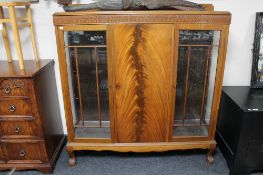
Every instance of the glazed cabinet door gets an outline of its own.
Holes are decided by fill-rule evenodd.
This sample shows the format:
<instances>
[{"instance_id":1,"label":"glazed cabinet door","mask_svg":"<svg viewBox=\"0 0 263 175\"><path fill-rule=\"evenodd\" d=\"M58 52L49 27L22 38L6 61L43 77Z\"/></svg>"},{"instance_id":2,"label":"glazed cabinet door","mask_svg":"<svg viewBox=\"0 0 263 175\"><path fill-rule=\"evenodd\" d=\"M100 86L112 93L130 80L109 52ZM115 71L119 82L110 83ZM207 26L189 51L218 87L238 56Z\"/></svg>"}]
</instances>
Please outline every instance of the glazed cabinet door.
<instances>
[{"instance_id":1,"label":"glazed cabinet door","mask_svg":"<svg viewBox=\"0 0 263 175\"><path fill-rule=\"evenodd\" d=\"M78 140L89 140L110 142L112 137L111 130L110 108L109 73L107 41L107 26L101 25L88 25L84 26L67 26L59 28L60 37L64 41L60 42L63 52L61 52L63 60L60 60L61 69L66 70L66 74L62 76L66 77L62 82L68 82L68 87L64 89L64 99L66 99L68 106L65 108L70 108L72 115L67 116L67 122L69 137Z\"/></svg>"},{"instance_id":2,"label":"glazed cabinet door","mask_svg":"<svg viewBox=\"0 0 263 175\"><path fill-rule=\"evenodd\" d=\"M223 71L224 70L225 52L227 43L226 34L226 30L224 26L214 25L179 25L175 32L177 53L178 61L177 59L176 68L174 74L175 79L174 84L176 87L175 91L174 110L174 120L172 124L173 131L172 136L174 140L182 138L201 137L208 139L212 138L215 130L215 126L222 85Z\"/></svg>"},{"instance_id":3,"label":"glazed cabinet door","mask_svg":"<svg viewBox=\"0 0 263 175\"><path fill-rule=\"evenodd\" d=\"M113 27L114 44L113 45L114 65L115 85L114 89L115 95L115 122L117 141L120 142L162 142L168 140L169 124L171 113L171 103L169 103L171 95L172 81L173 56L174 38L174 26L170 24L118 24Z\"/></svg>"}]
</instances>

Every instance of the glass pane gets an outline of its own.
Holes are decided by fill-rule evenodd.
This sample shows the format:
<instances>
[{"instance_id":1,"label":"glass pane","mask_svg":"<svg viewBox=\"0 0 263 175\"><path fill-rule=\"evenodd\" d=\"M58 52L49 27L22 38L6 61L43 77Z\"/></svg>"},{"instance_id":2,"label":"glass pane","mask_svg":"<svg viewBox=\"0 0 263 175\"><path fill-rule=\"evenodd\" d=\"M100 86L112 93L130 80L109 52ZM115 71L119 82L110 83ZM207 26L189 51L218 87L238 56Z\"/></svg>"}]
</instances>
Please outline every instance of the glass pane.
<instances>
[{"instance_id":1,"label":"glass pane","mask_svg":"<svg viewBox=\"0 0 263 175\"><path fill-rule=\"evenodd\" d=\"M110 138L110 129L109 106L107 63L107 52L105 36L106 36L106 31L79 31L77 32L67 32L65 35L66 41L66 46L68 69L69 72L71 101L73 105L72 110L74 114L75 137L88 138Z\"/></svg>"},{"instance_id":2,"label":"glass pane","mask_svg":"<svg viewBox=\"0 0 263 175\"><path fill-rule=\"evenodd\" d=\"M177 66L177 69L178 75L182 75L181 76L177 76L177 84L176 105L177 103L176 109L177 115L177 119L183 119L184 107L184 103L185 85L186 79L187 67L186 69L187 63L187 59L185 59L187 56L187 47L179 47L178 68Z\"/></svg>"},{"instance_id":3,"label":"glass pane","mask_svg":"<svg viewBox=\"0 0 263 175\"><path fill-rule=\"evenodd\" d=\"M173 132L174 136L208 136L208 129L209 125L214 85L218 52L220 33L219 31L189 30L180 30L179 49L179 54L177 72L176 97L174 124L174 130Z\"/></svg>"},{"instance_id":4,"label":"glass pane","mask_svg":"<svg viewBox=\"0 0 263 175\"><path fill-rule=\"evenodd\" d=\"M69 31L71 32L67 32L68 44L71 46L76 46L93 45L106 45L106 32L104 31Z\"/></svg>"},{"instance_id":5,"label":"glass pane","mask_svg":"<svg viewBox=\"0 0 263 175\"><path fill-rule=\"evenodd\" d=\"M98 75L99 83L99 89L100 101L101 117L103 121L106 121L101 125L110 127L109 123L109 105L108 86L108 78L107 59L107 51L105 48L101 48L97 50L98 57L100 58L98 61L98 69L99 77ZM106 122L107 120L108 122Z\"/></svg>"}]
</instances>

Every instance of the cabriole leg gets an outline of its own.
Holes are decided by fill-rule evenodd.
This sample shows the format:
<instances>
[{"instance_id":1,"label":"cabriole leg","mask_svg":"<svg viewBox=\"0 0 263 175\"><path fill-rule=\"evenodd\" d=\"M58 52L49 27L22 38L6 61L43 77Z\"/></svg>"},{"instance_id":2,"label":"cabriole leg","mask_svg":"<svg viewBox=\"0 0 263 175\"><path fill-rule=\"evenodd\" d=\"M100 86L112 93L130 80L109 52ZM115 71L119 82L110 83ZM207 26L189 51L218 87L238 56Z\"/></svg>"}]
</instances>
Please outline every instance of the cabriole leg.
<instances>
[{"instance_id":1,"label":"cabriole leg","mask_svg":"<svg viewBox=\"0 0 263 175\"><path fill-rule=\"evenodd\" d=\"M207 161L209 164L213 164L214 162L214 160L213 155L216 149L216 144L212 144L211 143L210 148L207 154Z\"/></svg>"},{"instance_id":2,"label":"cabriole leg","mask_svg":"<svg viewBox=\"0 0 263 175\"><path fill-rule=\"evenodd\" d=\"M70 166L75 166L76 162L76 159L73 148L71 147L67 147L66 149L68 153L69 157L69 163L68 161L69 165Z\"/></svg>"}]
</instances>

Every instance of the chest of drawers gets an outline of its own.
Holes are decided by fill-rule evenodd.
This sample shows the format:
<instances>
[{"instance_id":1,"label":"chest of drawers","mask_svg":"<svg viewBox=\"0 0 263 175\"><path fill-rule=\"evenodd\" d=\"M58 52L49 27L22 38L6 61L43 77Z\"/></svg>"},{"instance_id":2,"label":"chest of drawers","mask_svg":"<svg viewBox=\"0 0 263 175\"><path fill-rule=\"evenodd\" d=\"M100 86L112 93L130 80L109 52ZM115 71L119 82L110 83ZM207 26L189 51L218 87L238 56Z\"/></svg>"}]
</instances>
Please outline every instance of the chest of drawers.
<instances>
[{"instance_id":1,"label":"chest of drawers","mask_svg":"<svg viewBox=\"0 0 263 175\"><path fill-rule=\"evenodd\" d=\"M0 170L3 170L15 168L18 170L31 169L37 169L43 172L48 173L52 172L57 158L64 142L63 130L61 120L57 93L56 88L55 76L53 67L54 63L52 60L43 60L38 64L30 60L24 62L26 66L25 70L19 70L18 62L9 63L5 61L0 61Z\"/></svg>"}]
</instances>

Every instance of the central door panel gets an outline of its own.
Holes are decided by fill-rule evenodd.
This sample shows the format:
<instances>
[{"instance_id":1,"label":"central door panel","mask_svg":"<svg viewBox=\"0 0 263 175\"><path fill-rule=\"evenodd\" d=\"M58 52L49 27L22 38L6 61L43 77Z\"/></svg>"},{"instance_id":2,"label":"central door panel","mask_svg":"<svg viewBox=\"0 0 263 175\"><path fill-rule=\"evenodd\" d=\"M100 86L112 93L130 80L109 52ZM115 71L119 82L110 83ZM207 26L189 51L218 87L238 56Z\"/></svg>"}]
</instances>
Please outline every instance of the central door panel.
<instances>
[{"instance_id":1,"label":"central door panel","mask_svg":"<svg viewBox=\"0 0 263 175\"><path fill-rule=\"evenodd\" d=\"M132 24L130 25L124 24L115 25L113 30L114 38L113 54L115 59L115 104L116 110L115 121L116 133L118 142L161 142L168 141L169 122L171 119L171 97L173 58L174 36L174 26L169 24Z\"/></svg>"}]
</instances>

